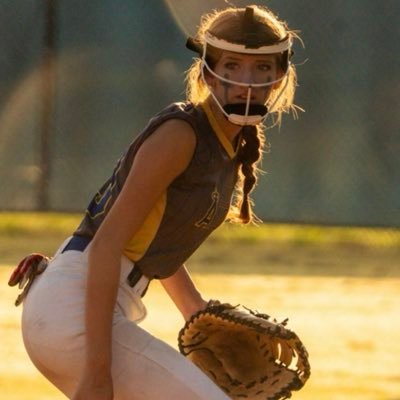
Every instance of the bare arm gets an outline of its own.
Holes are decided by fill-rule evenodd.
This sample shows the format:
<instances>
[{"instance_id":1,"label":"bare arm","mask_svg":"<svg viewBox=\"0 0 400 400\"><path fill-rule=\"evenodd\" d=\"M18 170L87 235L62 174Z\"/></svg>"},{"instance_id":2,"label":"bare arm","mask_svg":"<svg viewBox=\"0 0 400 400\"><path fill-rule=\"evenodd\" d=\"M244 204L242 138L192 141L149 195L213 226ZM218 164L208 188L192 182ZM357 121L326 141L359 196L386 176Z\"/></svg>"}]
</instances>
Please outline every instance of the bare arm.
<instances>
[{"instance_id":1,"label":"bare arm","mask_svg":"<svg viewBox=\"0 0 400 400\"><path fill-rule=\"evenodd\" d=\"M202 297L200 293L195 286L185 266L183 264L176 273L170 277L160 281L166 291L180 311L186 321L196 312L206 307L207 303Z\"/></svg>"},{"instance_id":2,"label":"bare arm","mask_svg":"<svg viewBox=\"0 0 400 400\"><path fill-rule=\"evenodd\" d=\"M188 165L193 155L195 144L195 136L193 130L186 122L178 120L170 120L159 127L155 133L147 139L138 152L124 186L115 203L100 227L92 241L89 254L89 268L86 298L86 314L87 346L86 363L82 381L74 399L92 398L111 399L113 393L103 396L101 391L105 381L112 390L111 377L111 332L113 312L117 295L121 255L126 244L141 226L146 217L168 186Z\"/></svg>"}]
</instances>

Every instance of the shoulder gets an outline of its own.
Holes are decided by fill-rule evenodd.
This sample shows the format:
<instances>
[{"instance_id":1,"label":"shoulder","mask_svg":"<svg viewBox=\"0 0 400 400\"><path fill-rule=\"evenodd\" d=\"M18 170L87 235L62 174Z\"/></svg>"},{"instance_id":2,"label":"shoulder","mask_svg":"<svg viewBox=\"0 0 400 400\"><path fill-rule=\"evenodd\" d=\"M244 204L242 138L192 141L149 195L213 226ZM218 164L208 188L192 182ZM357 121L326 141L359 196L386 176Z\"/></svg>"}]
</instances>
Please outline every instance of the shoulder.
<instances>
[{"instance_id":1,"label":"shoulder","mask_svg":"<svg viewBox=\"0 0 400 400\"><path fill-rule=\"evenodd\" d=\"M179 162L183 165L187 164L192 158L196 150L198 139L197 112L194 106L190 103L173 103L159 112L151 119L146 127L131 145L128 153L129 165L132 165L133 160L148 158L152 154L151 160L156 156L159 161L163 156L168 161Z\"/></svg>"},{"instance_id":2,"label":"shoulder","mask_svg":"<svg viewBox=\"0 0 400 400\"><path fill-rule=\"evenodd\" d=\"M140 164L146 168L157 168L160 174L168 171L170 178L174 178L185 170L189 164L194 154L196 146L196 136L192 127L189 123L184 120L172 118L167 120L160 124L146 140L141 145L135 157L135 161L133 165L136 167Z\"/></svg>"},{"instance_id":3,"label":"shoulder","mask_svg":"<svg viewBox=\"0 0 400 400\"><path fill-rule=\"evenodd\" d=\"M185 122L193 127L194 131L198 125L198 121L201 116L200 107L193 104L189 102L177 102L169 105L156 114L154 116L150 121L149 125L150 129L156 127L165 122L171 120L175 120Z\"/></svg>"},{"instance_id":4,"label":"shoulder","mask_svg":"<svg viewBox=\"0 0 400 400\"><path fill-rule=\"evenodd\" d=\"M189 150L194 148L196 144L196 135L194 129L190 123L182 119L177 118L173 118L165 121L156 128L153 133L147 140L154 143L156 142L163 146L164 146L177 150L185 148Z\"/></svg>"}]
</instances>

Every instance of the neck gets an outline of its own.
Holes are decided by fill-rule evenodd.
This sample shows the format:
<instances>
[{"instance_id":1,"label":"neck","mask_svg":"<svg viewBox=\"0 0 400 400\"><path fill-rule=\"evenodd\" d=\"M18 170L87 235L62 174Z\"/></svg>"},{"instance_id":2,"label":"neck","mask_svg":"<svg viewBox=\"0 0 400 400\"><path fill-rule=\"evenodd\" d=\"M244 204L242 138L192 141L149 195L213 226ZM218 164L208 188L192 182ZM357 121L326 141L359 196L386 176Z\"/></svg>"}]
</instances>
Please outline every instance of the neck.
<instances>
[{"instance_id":1,"label":"neck","mask_svg":"<svg viewBox=\"0 0 400 400\"><path fill-rule=\"evenodd\" d=\"M217 104L216 104L214 99L210 96L206 101L207 101L213 113L225 135L230 142L234 143L237 136L242 129L242 126L237 125L230 122L223 113Z\"/></svg>"}]
</instances>

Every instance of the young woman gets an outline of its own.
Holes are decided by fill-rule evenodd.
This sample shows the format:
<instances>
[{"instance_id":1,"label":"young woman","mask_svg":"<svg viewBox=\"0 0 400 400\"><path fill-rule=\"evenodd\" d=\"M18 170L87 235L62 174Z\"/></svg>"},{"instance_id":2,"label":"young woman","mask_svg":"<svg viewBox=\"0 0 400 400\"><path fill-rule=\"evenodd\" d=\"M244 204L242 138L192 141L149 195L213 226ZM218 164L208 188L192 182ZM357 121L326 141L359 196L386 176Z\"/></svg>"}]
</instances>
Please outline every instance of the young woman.
<instances>
[{"instance_id":1,"label":"young woman","mask_svg":"<svg viewBox=\"0 0 400 400\"><path fill-rule=\"evenodd\" d=\"M231 8L205 16L196 37L188 40L187 47L197 52L199 56L188 73L188 102L173 104L156 115L119 160L111 177L93 198L79 227L62 245L45 270L34 282L24 302L22 326L24 341L28 354L41 373L67 396L76 400L104 399L183 399L226 400L227 396L196 367L168 345L152 336L137 325L147 314L141 299L151 279L159 279L186 320L194 313L206 306L207 302L196 289L184 265L187 259L215 228L228 218L247 223L252 219L249 195L256 182L256 165L260 158L263 140L262 124L269 115L278 123L283 112L291 110L296 80L294 66L290 64L291 45L295 35L267 9L254 6L245 8ZM231 201L235 192L238 202Z\"/></svg>"}]
</instances>

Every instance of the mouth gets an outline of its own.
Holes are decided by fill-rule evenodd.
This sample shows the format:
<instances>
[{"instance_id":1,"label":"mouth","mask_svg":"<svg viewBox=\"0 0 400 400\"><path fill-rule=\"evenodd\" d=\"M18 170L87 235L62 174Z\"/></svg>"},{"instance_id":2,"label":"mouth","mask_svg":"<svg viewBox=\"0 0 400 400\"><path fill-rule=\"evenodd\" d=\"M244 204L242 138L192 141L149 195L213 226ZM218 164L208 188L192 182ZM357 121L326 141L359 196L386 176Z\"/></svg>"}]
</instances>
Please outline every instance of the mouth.
<instances>
[{"instance_id":1,"label":"mouth","mask_svg":"<svg viewBox=\"0 0 400 400\"><path fill-rule=\"evenodd\" d=\"M233 99L232 103L237 104L241 104L246 105L247 103L247 97L245 96L237 96ZM251 96L250 99L250 105L255 105L255 106L259 105L263 105L263 102L258 99L254 96Z\"/></svg>"},{"instance_id":2,"label":"mouth","mask_svg":"<svg viewBox=\"0 0 400 400\"><path fill-rule=\"evenodd\" d=\"M247 93L243 93L238 95L237 96L236 94L235 99L241 102L247 102L248 98L248 94ZM251 95L250 98L250 102L254 102L256 99L257 98L253 95Z\"/></svg>"}]
</instances>

